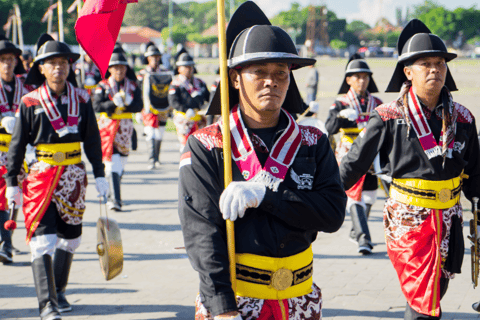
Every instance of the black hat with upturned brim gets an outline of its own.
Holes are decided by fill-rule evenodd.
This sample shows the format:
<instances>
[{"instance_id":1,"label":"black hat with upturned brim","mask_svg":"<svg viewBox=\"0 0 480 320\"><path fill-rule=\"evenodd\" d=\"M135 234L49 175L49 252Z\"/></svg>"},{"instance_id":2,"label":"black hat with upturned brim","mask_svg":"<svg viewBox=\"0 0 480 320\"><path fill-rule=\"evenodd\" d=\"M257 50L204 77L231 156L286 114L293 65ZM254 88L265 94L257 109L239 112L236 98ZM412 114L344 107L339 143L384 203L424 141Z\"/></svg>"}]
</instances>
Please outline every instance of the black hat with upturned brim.
<instances>
[{"instance_id":1,"label":"black hat with upturned brim","mask_svg":"<svg viewBox=\"0 0 480 320\"><path fill-rule=\"evenodd\" d=\"M369 84L367 88L368 92L373 93L378 92L378 89L372 77L373 73L369 67L367 63L359 54L355 53L355 54L351 56L347 64L345 72L345 76L342 84L338 93L339 94L343 94L347 93L350 89L350 85L347 84L346 79L347 77L357 73L366 73L370 74L370 79Z\"/></svg>"},{"instance_id":2,"label":"black hat with upturned brim","mask_svg":"<svg viewBox=\"0 0 480 320\"><path fill-rule=\"evenodd\" d=\"M424 23L417 19L413 19L404 28L399 37L397 44L397 49L399 57L395 71L387 87L386 92L399 92L403 84L407 79L404 73L404 67L423 57L443 57L446 63L457 57L457 54L448 52L447 48L443 40L436 35L432 34L430 30ZM445 81L445 85L450 91L454 91L458 90L448 67Z\"/></svg>"},{"instance_id":3,"label":"black hat with upturned brim","mask_svg":"<svg viewBox=\"0 0 480 320\"><path fill-rule=\"evenodd\" d=\"M0 55L10 53L14 54L16 57L17 63L14 69L14 74L22 74L26 73L26 69L25 71L22 61L20 59L20 55L22 54L22 50L17 47L16 45L9 41L10 40L4 39L6 40L0 40Z\"/></svg>"},{"instance_id":4,"label":"black hat with upturned brim","mask_svg":"<svg viewBox=\"0 0 480 320\"><path fill-rule=\"evenodd\" d=\"M175 75L179 74L178 69L179 66L193 66L194 68L194 74L198 72L197 71L195 67L195 63L193 59L190 55L186 50L186 49L182 47L182 49L178 52L177 53L175 57L174 68L174 75Z\"/></svg>"},{"instance_id":5,"label":"black hat with upturned brim","mask_svg":"<svg viewBox=\"0 0 480 320\"><path fill-rule=\"evenodd\" d=\"M71 51L68 45L62 42L55 41L49 34L42 34L36 44L36 56L33 62L33 67L29 70L24 84L39 86L45 82L45 76L39 71L39 64L47 59L57 57L64 57L68 59L70 66L69 74L66 80L76 86L77 84L75 74L72 68L72 65L81 55Z\"/></svg>"},{"instance_id":6,"label":"black hat with upturned brim","mask_svg":"<svg viewBox=\"0 0 480 320\"><path fill-rule=\"evenodd\" d=\"M115 51L113 52L108 66L109 68L116 65L125 65L127 68L126 77L130 79L131 80L136 81L137 79L134 71L129 65L127 59L123 53L125 51L116 50L118 51L113 50ZM105 77L107 79L111 76L110 72L107 70Z\"/></svg>"},{"instance_id":7,"label":"black hat with upturned brim","mask_svg":"<svg viewBox=\"0 0 480 320\"><path fill-rule=\"evenodd\" d=\"M241 68L248 65L256 63L277 62L284 62L290 64L292 70L306 66L315 64L316 60L298 56L296 47L289 35L283 29L273 26L260 8L253 1L248 1L240 5L231 18L226 31L226 40L227 52L229 52L228 68ZM292 72L290 72L290 84L282 108L291 113L302 113L305 109L303 102ZM220 88L223 84L220 82L206 114L212 115L221 114ZM239 103L239 98L238 91L229 84L229 100L230 108Z\"/></svg>"},{"instance_id":8,"label":"black hat with upturned brim","mask_svg":"<svg viewBox=\"0 0 480 320\"><path fill-rule=\"evenodd\" d=\"M144 52L143 55L142 63L145 65L149 64L148 63L148 59L146 59L150 56L162 56L162 53L158 48L153 42L150 42L146 44L146 47Z\"/></svg>"}]
</instances>

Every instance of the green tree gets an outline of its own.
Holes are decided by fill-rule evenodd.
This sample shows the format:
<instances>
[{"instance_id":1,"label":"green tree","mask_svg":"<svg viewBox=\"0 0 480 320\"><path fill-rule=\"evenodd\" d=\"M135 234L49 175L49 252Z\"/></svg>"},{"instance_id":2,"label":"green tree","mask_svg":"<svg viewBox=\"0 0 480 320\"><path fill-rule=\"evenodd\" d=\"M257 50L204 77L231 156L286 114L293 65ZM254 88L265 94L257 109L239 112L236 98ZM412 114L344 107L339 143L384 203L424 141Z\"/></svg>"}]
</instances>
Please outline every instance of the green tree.
<instances>
[{"instance_id":1,"label":"green tree","mask_svg":"<svg viewBox=\"0 0 480 320\"><path fill-rule=\"evenodd\" d=\"M347 47L347 43L344 41L338 39L334 39L330 41L330 46L334 49L346 49Z\"/></svg>"},{"instance_id":2,"label":"green tree","mask_svg":"<svg viewBox=\"0 0 480 320\"><path fill-rule=\"evenodd\" d=\"M436 1L431 0L427 0L422 3L423 4L415 5L413 6L413 10L410 14L408 9L407 14L408 20L416 18L416 19L420 19L421 16L427 13L436 8L441 7Z\"/></svg>"},{"instance_id":3,"label":"green tree","mask_svg":"<svg viewBox=\"0 0 480 320\"><path fill-rule=\"evenodd\" d=\"M480 27L478 23L480 20L480 10L477 10L475 6L467 9L465 8L456 8L453 12L455 19L455 33L463 32L463 36L466 40L474 37L480 35Z\"/></svg>"},{"instance_id":4,"label":"green tree","mask_svg":"<svg viewBox=\"0 0 480 320\"><path fill-rule=\"evenodd\" d=\"M127 6L123 22L125 25L134 26L145 26L156 30L160 30L167 26L168 26L168 0L144 0ZM174 3L173 6L173 16L182 16L186 14L179 6Z\"/></svg>"},{"instance_id":5,"label":"green tree","mask_svg":"<svg viewBox=\"0 0 480 320\"><path fill-rule=\"evenodd\" d=\"M356 20L353 21L347 24L346 29L349 32L353 33L358 36L359 35L364 31L372 28L367 24L362 21Z\"/></svg>"},{"instance_id":6,"label":"green tree","mask_svg":"<svg viewBox=\"0 0 480 320\"><path fill-rule=\"evenodd\" d=\"M437 7L430 10L430 11L419 16L419 19L425 23L432 33L437 35L445 41L453 41L456 35L456 28L455 17L453 13L449 11L442 7Z\"/></svg>"}]
</instances>

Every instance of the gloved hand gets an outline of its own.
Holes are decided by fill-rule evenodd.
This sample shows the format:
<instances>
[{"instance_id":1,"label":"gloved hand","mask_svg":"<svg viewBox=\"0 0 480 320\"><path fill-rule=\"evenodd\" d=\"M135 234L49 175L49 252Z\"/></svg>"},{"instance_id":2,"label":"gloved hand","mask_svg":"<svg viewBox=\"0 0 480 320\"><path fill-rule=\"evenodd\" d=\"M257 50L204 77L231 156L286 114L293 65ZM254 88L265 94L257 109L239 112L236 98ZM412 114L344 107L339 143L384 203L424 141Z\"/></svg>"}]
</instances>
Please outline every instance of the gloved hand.
<instances>
[{"instance_id":1,"label":"gloved hand","mask_svg":"<svg viewBox=\"0 0 480 320\"><path fill-rule=\"evenodd\" d=\"M96 197L106 197L109 191L109 185L106 179L107 178L101 177L97 177L99 178L95 178L96 184L96 189L98 193L98 196Z\"/></svg>"},{"instance_id":2,"label":"gloved hand","mask_svg":"<svg viewBox=\"0 0 480 320\"><path fill-rule=\"evenodd\" d=\"M135 115L136 122L139 124L143 124L143 116L141 112L137 112Z\"/></svg>"},{"instance_id":3,"label":"gloved hand","mask_svg":"<svg viewBox=\"0 0 480 320\"><path fill-rule=\"evenodd\" d=\"M16 118L12 116L6 116L2 118L1 123L2 128L3 126L8 134L12 134L13 133L14 125L15 127Z\"/></svg>"},{"instance_id":4,"label":"gloved hand","mask_svg":"<svg viewBox=\"0 0 480 320\"><path fill-rule=\"evenodd\" d=\"M113 96L112 100L117 107L124 107L125 105L123 98L123 95L119 92L118 92Z\"/></svg>"},{"instance_id":5,"label":"gloved hand","mask_svg":"<svg viewBox=\"0 0 480 320\"><path fill-rule=\"evenodd\" d=\"M201 92L198 90L196 90L192 92L191 97L194 98L200 95Z\"/></svg>"},{"instance_id":6,"label":"gloved hand","mask_svg":"<svg viewBox=\"0 0 480 320\"><path fill-rule=\"evenodd\" d=\"M11 206L14 202L19 208L19 206L22 202L22 193L19 187L17 186L13 186L15 187L7 187L6 190L6 197L8 205Z\"/></svg>"},{"instance_id":7,"label":"gloved hand","mask_svg":"<svg viewBox=\"0 0 480 320\"><path fill-rule=\"evenodd\" d=\"M309 111L313 113L317 113L318 112L320 107L319 103L315 101L311 101L309 104Z\"/></svg>"},{"instance_id":8,"label":"gloved hand","mask_svg":"<svg viewBox=\"0 0 480 320\"><path fill-rule=\"evenodd\" d=\"M185 114L186 119L188 120L196 115L195 111L194 110L190 108L190 109L187 110Z\"/></svg>"},{"instance_id":9,"label":"gloved hand","mask_svg":"<svg viewBox=\"0 0 480 320\"><path fill-rule=\"evenodd\" d=\"M85 81L85 86L91 87L96 85L96 82L94 78L92 77L87 77Z\"/></svg>"},{"instance_id":10,"label":"gloved hand","mask_svg":"<svg viewBox=\"0 0 480 320\"><path fill-rule=\"evenodd\" d=\"M133 99L133 94L126 94L125 99L125 106L129 106L132 103Z\"/></svg>"},{"instance_id":11,"label":"gloved hand","mask_svg":"<svg viewBox=\"0 0 480 320\"><path fill-rule=\"evenodd\" d=\"M349 108L348 109L344 109L340 111L338 115L339 117L347 119L351 121L355 121L358 117L358 114L356 110Z\"/></svg>"},{"instance_id":12,"label":"gloved hand","mask_svg":"<svg viewBox=\"0 0 480 320\"><path fill-rule=\"evenodd\" d=\"M259 206L265 195L266 191L266 187L264 184L257 182L231 182L221 195L219 203L220 209L225 220L229 219L234 222L238 217L241 218L245 215L246 208L255 208Z\"/></svg>"}]
</instances>

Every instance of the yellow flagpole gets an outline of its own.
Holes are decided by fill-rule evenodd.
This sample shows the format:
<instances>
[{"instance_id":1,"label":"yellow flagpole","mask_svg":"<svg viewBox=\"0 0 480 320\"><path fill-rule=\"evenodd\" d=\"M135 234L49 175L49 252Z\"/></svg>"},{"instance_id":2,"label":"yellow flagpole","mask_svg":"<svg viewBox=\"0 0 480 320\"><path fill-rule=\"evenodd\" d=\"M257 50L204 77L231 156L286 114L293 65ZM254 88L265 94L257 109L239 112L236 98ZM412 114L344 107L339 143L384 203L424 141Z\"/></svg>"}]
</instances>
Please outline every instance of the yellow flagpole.
<instances>
[{"instance_id":1,"label":"yellow flagpole","mask_svg":"<svg viewBox=\"0 0 480 320\"><path fill-rule=\"evenodd\" d=\"M220 75L221 83L220 87L221 99L221 112L223 125L222 129L223 137L224 178L225 189L229 185L232 180L231 137L230 136L229 115L230 111L229 104L227 58L226 38L225 5L224 0L217 0L217 10L219 39L219 57ZM226 220L226 225L230 275L233 291L236 292L236 274L235 249L234 222L230 220Z\"/></svg>"}]
</instances>

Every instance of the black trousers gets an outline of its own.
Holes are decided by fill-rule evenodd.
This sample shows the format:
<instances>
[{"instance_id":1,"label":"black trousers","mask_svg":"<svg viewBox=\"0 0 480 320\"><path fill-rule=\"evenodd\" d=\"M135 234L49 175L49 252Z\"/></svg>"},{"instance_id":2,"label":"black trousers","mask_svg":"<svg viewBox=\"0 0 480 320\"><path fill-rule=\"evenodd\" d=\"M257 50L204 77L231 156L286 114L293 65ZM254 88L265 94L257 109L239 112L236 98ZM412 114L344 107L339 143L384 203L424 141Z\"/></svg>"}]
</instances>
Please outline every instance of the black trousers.
<instances>
[{"instance_id":1,"label":"black trousers","mask_svg":"<svg viewBox=\"0 0 480 320\"><path fill-rule=\"evenodd\" d=\"M412 309L408 303L406 305L406 309L405 313L404 320L422 320L426 319L430 320L441 319L441 315L442 313L440 309L440 314L438 317L428 316L430 315L421 314ZM446 292L448 287L449 279L441 278L440 281L440 300L444 296Z\"/></svg>"},{"instance_id":2,"label":"black trousers","mask_svg":"<svg viewBox=\"0 0 480 320\"><path fill-rule=\"evenodd\" d=\"M70 225L65 223L61 218L59 214L55 203L51 202L39 224L34 234L36 236L51 234L56 234L59 238L68 239L74 239L79 237L82 233L82 224L76 225Z\"/></svg>"}]
</instances>

